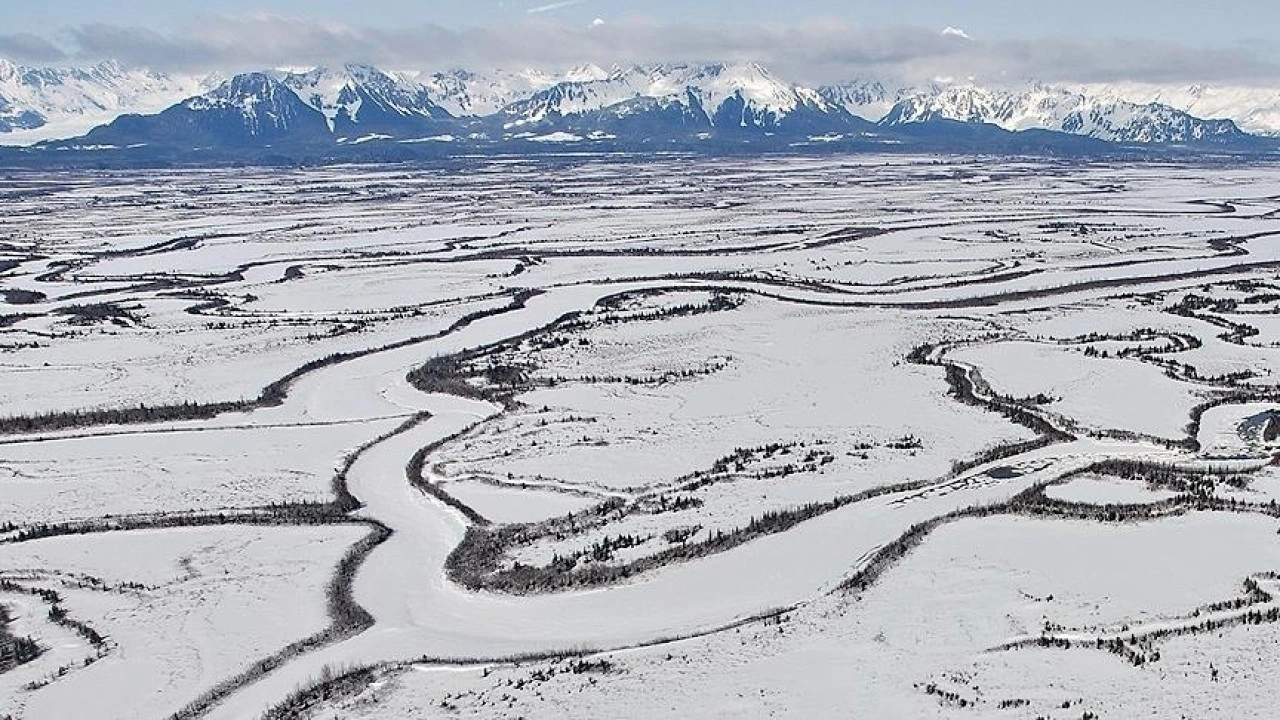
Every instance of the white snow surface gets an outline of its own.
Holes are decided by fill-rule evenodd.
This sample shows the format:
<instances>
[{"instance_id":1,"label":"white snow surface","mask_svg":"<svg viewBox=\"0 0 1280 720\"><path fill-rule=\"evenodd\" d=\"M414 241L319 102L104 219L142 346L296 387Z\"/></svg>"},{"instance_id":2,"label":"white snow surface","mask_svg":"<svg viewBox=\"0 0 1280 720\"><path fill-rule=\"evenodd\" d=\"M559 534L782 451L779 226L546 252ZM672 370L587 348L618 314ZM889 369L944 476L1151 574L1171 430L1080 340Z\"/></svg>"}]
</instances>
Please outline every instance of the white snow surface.
<instances>
[{"instance_id":1,"label":"white snow surface","mask_svg":"<svg viewBox=\"0 0 1280 720\"><path fill-rule=\"evenodd\" d=\"M141 589L113 592L67 588L55 581L49 584L66 597L66 608L74 617L86 619L111 640L115 650L91 665L79 667L83 655L70 657L71 671L36 692L18 692L23 681L33 679L24 667L0 677L0 709L29 719L91 716L107 718L163 717L176 711L211 685L296 641L326 628L323 589L331 567L349 544L365 534L363 528L260 528L229 526L220 528L109 533L90 537L62 537L0 548L0 566L93 576L109 583L138 583ZM277 602L289 608L289 613L276 613Z\"/></svg>"},{"instance_id":2,"label":"white snow surface","mask_svg":"<svg viewBox=\"0 0 1280 720\"><path fill-rule=\"evenodd\" d=\"M28 592L0 591L15 633L37 635L50 652L0 678L0 712L26 717L165 717L289 643L324 629L338 560L376 522L392 532L347 578L371 624L300 652L219 698L208 718L253 718L336 669L375 667L375 683L324 700L315 717L400 717L453 703L461 716L651 717L674 716L1070 717L1186 714L1209 695L1208 661L1236 679L1249 709L1272 675L1274 628L1266 623L1200 633L1193 623L1274 602L1247 595L1243 582L1280 570L1271 500L1280 497L1274 431L1276 213L1280 176L1273 168L865 156L826 159L472 160L463 171L413 167L189 170L74 175L16 174L0 191L0 268L0 394L9 416L55 414L66 426L33 430L10 416L0 443L0 577L57 590L68 612L109 636L102 658L85 667L86 639L48 620L48 604ZM1033 492L1092 505L1172 500L1142 483L1080 473L1102 459L1252 471L1248 482L1211 488L1224 503L1122 521L1020 515ZM519 593L469 587L445 567L451 552L481 528L530 536L495 562L543 567L558 555L599 570L657 558L617 581ZM1145 644L1170 658L1135 667L1095 645L1128 627L1187 632ZM138 406L246 401L296 369L278 394L207 417L157 421ZM275 505L329 502L343 485L362 507L328 525L299 525ZM568 670L571 660L507 662L516 654L583 651L613 668ZM283 525L167 526L246 510ZM1073 638L1073 648L1001 650L1047 631ZM743 539L688 558L666 550L726 536ZM1044 429L1008 407L1010 403L1069 436L1025 446ZM408 374L441 357L425 377L452 393L420 391ZM120 423L78 410L136 412L147 422ZM411 459L423 448L425 492L410 482ZM626 533L632 544L610 555L590 550ZM585 67L574 76L590 84L613 72ZM861 591L842 585L877 567ZM14 542L37 530L72 534ZM54 683L23 688L72 664ZM153 527L104 532L123 520Z\"/></svg>"}]
</instances>

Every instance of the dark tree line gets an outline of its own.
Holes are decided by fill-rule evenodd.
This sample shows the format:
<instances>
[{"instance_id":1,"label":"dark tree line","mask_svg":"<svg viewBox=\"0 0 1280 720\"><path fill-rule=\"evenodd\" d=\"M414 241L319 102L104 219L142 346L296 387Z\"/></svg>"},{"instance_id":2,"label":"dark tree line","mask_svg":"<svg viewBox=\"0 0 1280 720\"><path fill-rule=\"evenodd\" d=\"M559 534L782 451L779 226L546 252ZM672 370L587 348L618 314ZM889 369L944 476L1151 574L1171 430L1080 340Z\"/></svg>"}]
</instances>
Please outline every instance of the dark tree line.
<instances>
[{"instance_id":1,"label":"dark tree line","mask_svg":"<svg viewBox=\"0 0 1280 720\"><path fill-rule=\"evenodd\" d=\"M63 599L57 591L47 588L24 585L6 578L0 578L0 592L19 593L36 597L49 606L46 617L50 622L66 628L85 639L97 653L82 660L86 667L104 656L109 650L107 639L90 625L71 616L62 605ZM13 653L10 657L12 664L7 668L0 659L0 672L37 657L43 650L29 638L13 638L4 630L9 620L7 611L0 605L0 658L4 657L6 648ZM36 689L45 685L69 671L73 666L68 665L58 669L53 676L27 684L26 689Z\"/></svg>"},{"instance_id":2,"label":"dark tree line","mask_svg":"<svg viewBox=\"0 0 1280 720\"><path fill-rule=\"evenodd\" d=\"M43 523L25 526L6 542L22 542L57 536L92 534L111 531L163 528L198 527L218 525L320 525L349 522L345 512L331 503L273 503L268 505L243 510L206 513L196 512L161 515L124 516L66 523Z\"/></svg>"},{"instance_id":3,"label":"dark tree line","mask_svg":"<svg viewBox=\"0 0 1280 720\"><path fill-rule=\"evenodd\" d=\"M354 636L373 625L373 618L355 602L352 587L355 573L368 555L391 535L390 529L378 522L364 522L373 530L349 549L340 562L327 588L329 626L316 634L290 644L276 653L255 662L247 669L237 675L219 683L179 711L169 716L169 720L193 720L201 716L231 694L266 675L294 658L323 646ZM334 681L340 678L323 678L317 687L336 688ZM263 717L299 717L294 714L276 715L275 710ZM293 699L276 708L289 706ZM362 672L372 672L371 668Z\"/></svg>"},{"instance_id":4,"label":"dark tree line","mask_svg":"<svg viewBox=\"0 0 1280 720\"><path fill-rule=\"evenodd\" d=\"M15 636L9 633L8 628L12 620L7 606L0 605L0 674L20 665L35 659L42 653L42 649L34 639L24 636Z\"/></svg>"},{"instance_id":5,"label":"dark tree line","mask_svg":"<svg viewBox=\"0 0 1280 720\"><path fill-rule=\"evenodd\" d=\"M1020 399L1000 395L994 392L977 371L943 359L934 359L935 353L943 346L939 344L925 344L916 347L905 357L908 362L920 365L944 367L949 394L960 403L996 412L1012 422L1027 428L1046 439L1048 443L1069 441L1076 439L1069 433L1060 429L1033 409L1038 403L1038 398Z\"/></svg>"},{"instance_id":6,"label":"dark tree line","mask_svg":"<svg viewBox=\"0 0 1280 720\"><path fill-rule=\"evenodd\" d=\"M456 321L444 330L425 336L406 339L386 346L358 351L334 353L308 362L266 386L255 399L202 403L190 402L152 406L141 404L135 407L45 413L27 416L0 417L0 434L43 432L108 425L122 425L209 419L228 412L244 412L261 408L278 406L284 402L292 385L303 376L324 368L362 357L424 342L454 333L481 319L519 309L538 291L524 291L516 294L508 305L469 313Z\"/></svg>"},{"instance_id":7,"label":"dark tree line","mask_svg":"<svg viewBox=\"0 0 1280 720\"><path fill-rule=\"evenodd\" d=\"M515 396L540 385L547 386L560 382L612 382L634 384L658 384L710 374L724 368L720 365L670 372L651 378L621 376L533 379L537 366L528 360L533 351L559 348L575 343L569 336L599 325L652 320L736 309L743 303L741 297L716 290L706 303L680 305L646 312L623 315L603 315L596 313L570 312L550 324L486 346L430 359L408 374L407 379L418 390L430 393L436 392L499 403L509 410L519 405ZM596 305L599 310L616 310L626 301L639 297L664 294L671 290L659 289L620 294L601 299ZM577 345L590 345L588 338L578 337Z\"/></svg>"}]
</instances>

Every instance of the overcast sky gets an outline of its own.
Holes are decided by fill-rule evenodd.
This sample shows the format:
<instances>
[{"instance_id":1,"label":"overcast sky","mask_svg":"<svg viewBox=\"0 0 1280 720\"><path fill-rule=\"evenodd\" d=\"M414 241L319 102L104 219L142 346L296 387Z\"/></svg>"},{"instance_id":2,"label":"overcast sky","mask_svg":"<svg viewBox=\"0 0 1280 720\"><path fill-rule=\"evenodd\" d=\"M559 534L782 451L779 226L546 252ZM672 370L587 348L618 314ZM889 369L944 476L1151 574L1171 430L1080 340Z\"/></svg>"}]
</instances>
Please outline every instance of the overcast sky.
<instances>
[{"instance_id":1,"label":"overcast sky","mask_svg":"<svg viewBox=\"0 0 1280 720\"><path fill-rule=\"evenodd\" d=\"M1237 0L1226 10L1179 0L878 0L871 2L808 0L219 0L215 3L186 0L43 0L10 3L0 27L0 56L28 63L67 63L109 59L166 70L226 72L260 67L358 61L405 69L469 67L756 59L799 81L820 82L869 75L979 77L987 80L1036 78L1050 81L1265 82L1280 80L1280 45L1265 35L1280 26L1280 4L1274 0Z\"/></svg>"}]
</instances>

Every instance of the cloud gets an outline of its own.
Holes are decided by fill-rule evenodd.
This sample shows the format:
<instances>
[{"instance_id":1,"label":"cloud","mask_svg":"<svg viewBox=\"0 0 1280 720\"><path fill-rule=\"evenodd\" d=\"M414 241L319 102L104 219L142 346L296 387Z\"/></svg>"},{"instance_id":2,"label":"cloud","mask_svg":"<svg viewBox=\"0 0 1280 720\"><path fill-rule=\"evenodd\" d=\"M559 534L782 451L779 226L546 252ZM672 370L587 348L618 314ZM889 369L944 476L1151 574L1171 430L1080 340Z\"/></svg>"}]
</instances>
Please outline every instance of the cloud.
<instances>
[{"instance_id":1,"label":"cloud","mask_svg":"<svg viewBox=\"0 0 1280 720\"><path fill-rule=\"evenodd\" d=\"M560 1L542 5L530 8L526 10L526 14L537 14L549 12L581 4L587 0L562 0Z\"/></svg>"},{"instance_id":2,"label":"cloud","mask_svg":"<svg viewBox=\"0 0 1280 720\"><path fill-rule=\"evenodd\" d=\"M1275 83L1280 67L1263 59L1257 49L1229 48L1214 50L1147 41L1056 38L1010 41L973 40L918 27L860 28L834 21L787 25L705 25L665 23L635 18L588 24L554 23L539 13L510 24L453 30L433 25L398 28L371 28L278 15L212 16L173 32L105 24L80 25L63 32L64 50L36 36L0 36L0 55L23 53L26 58L83 62L107 59L163 70L231 72L281 66L304 66L348 61L373 63L393 69L424 70L534 66L567 67L589 62L601 65L676 61L759 60L783 78L811 84L870 77L909 82L925 81L938 76L973 77L986 82L1036 80L1051 82L1196 82Z\"/></svg>"},{"instance_id":3,"label":"cloud","mask_svg":"<svg viewBox=\"0 0 1280 720\"><path fill-rule=\"evenodd\" d=\"M0 56L14 61L32 63L56 63L66 61L67 53L49 40L33 34L25 33L17 34L0 34Z\"/></svg>"},{"instance_id":4,"label":"cloud","mask_svg":"<svg viewBox=\"0 0 1280 720\"><path fill-rule=\"evenodd\" d=\"M952 26L948 26L943 29L941 34L944 36L952 36L968 40L968 39L972 39L964 29Z\"/></svg>"}]
</instances>

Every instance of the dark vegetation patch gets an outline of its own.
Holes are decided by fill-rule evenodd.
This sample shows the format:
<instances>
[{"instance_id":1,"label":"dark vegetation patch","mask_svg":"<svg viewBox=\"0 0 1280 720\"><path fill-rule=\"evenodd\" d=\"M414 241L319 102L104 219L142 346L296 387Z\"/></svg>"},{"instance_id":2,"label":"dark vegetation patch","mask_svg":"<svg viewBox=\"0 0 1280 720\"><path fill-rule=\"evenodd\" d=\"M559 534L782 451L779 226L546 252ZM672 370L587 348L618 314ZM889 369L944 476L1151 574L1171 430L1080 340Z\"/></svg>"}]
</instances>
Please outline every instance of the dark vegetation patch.
<instances>
[{"instance_id":1,"label":"dark vegetation patch","mask_svg":"<svg viewBox=\"0 0 1280 720\"><path fill-rule=\"evenodd\" d=\"M304 720L328 703L357 695L376 681L380 674L378 669L373 667L360 668L345 672L337 672L326 666L322 671L321 676L310 686L299 690L261 716L260 720ZM176 714L169 720L179 720L196 716Z\"/></svg>"},{"instance_id":2,"label":"dark vegetation patch","mask_svg":"<svg viewBox=\"0 0 1280 720\"><path fill-rule=\"evenodd\" d=\"M16 314L0 314L0 328L6 328L28 319L39 317L39 315L28 313L20 313Z\"/></svg>"},{"instance_id":3,"label":"dark vegetation patch","mask_svg":"<svg viewBox=\"0 0 1280 720\"><path fill-rule=\"evenodd\" d=\"M8 606L0 604L0 673L4 673L18 666L35 659L44 651L35 640L26 636L16 636L10 633L9 629L12 619Z\"/></svg>"},{"instance_id":4,"label":"dark vegetation patch","mask_svg":"<svg viewBox=\"0 0 1280 720\"><path fill-rule=\"evenodd\" d=\"M87 623L70 615L63 605L63 597L54 589L24 584L7 578L0 578L0 592L33 596L48 606L47 617L48 621L68 629L83 638L94 649L94 654L86 657L80 662L80 666L88 666L105 656L112 649L108 639ZM29 691L45 686L74 669L76 665L67 665L61 667L45 678L28 683L24 688ZM30 639L24 638L16 640L26 654L33 649L39 653L42 649L31 643ZM0 624L0 642L7 636ZM31 655L21 662L29 661L37 656Z\"/></svg>"},{"instance_id":5,"label":"dark vegetation patch","mask_svg":"<svg viewBox=\"0 0 1280 720\"><path fill-rule=\"evenodd\" d=\"M0 294L6 303L15 305L32 304L36 304L42 302L47 299L47 296L41 292L22 289L0 289Z\"/></svg>"},{"instance_id":6,"label":"dark vegetation patch","mask_svg":"<svg viewBox=\"0 0 1280 720\"><path fill-rule=\"evenodd\" d=\"M4 542L24 542L58 536L94 534L104 532L167 528L202 527L221 525L322 525L348 522L345 513L332 503L275 503L254 508L207 512L194 511L173 513L118 516L62 523L38 523L23 526Z\"/></svg>"},{"instance_id":7,"label":"dark vegetation patch","mask_svg":"<svg viewBox=\"0 0 1280 720\"><path fill-rule=\"evenodd\" d=\"M137 313L137 308L128 308L116 303L95 303L84 305L69 305L54 309L52 313L57 315L66 316L70 324L84 326L108 323L123 327L135 326L141 324L141 318Z\"/></svg>"}]
</instances>

